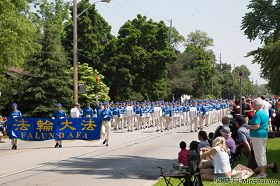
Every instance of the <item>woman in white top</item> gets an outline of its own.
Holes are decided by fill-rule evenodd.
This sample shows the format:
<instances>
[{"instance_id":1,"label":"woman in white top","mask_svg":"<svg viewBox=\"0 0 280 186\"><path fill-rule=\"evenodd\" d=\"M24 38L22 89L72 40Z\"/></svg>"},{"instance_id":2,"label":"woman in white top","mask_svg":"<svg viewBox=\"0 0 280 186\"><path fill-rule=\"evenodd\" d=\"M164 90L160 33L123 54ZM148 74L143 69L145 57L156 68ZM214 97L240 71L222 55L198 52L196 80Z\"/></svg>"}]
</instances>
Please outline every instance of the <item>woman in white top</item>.
<instances>
[{"instance_id":1,"label":"woman in white top","mask_svg":"<svg viewBox=\"0 0 280 186\"><path fill-rule=\"evenodd\" d=\"M213 180L216 178L230 178L231 176L231 168L229 159L228 150L226 146L225 138L223 137L218 137L214 139L213 143L213 147L209 149L201 149L201 151L205 151L201 154L201 159L203 159L207 157L211 157L213 161L214 169L205 169L201 170L201 175L203 180Z\"/></svg>"}]
</instances>

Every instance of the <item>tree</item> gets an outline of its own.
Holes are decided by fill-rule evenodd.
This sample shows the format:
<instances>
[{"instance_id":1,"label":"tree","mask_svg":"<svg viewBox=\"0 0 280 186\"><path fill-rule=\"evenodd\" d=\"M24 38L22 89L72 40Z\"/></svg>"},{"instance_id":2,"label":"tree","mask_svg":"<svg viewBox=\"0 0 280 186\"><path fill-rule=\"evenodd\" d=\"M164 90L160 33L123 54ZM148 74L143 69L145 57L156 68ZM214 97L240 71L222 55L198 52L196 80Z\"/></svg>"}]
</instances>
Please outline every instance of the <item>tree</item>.
<instances>
[{"instance_id":1,"label":"tree","mask_svg":"<svg viewBox=\"0 0 280 186\"><path fill-rule=\"evenodd\" d=\"M280 90L279 84L280 82L279 74L280 72L279 63L280 39L280 27L279 23L280 9L280 2L271 0L252 0L248 6L249 12L244 15L241 28L250 40L256 40L258 37L264 45L257 49L248 53L248 56L254 56L253 63L257 63L261 65L261 76L269 81L268 85L273 93L279 94Z\"/></svg>"},{"instance_id":2,"label":"tree","mask_svg":"<svg viewBox=\"0 0 280 186\"><path fill-rule=\"evenodd\" d=\"M213 45L213 41L209 36L208 38L207 33L196 30L195 32L191 32L188 36L186 40L186 50L183 52L190 58L190 62L187 64L186 68L194 70L196 76L195 77L196 81L193 85L194 92L193 90L192 94L195 97L203 97L203 96L211 93L211 83L214 73L214 67L215 55L214 55L212 50L211 50L207 48Z\"/></svg>"},{"instance_id":3,"label":"tree","mask_svg":"<svg viewBox=\"0 0 280 186\"><path fill-rule=\"evenodd\" d=\"M195 76L196 78L196 74L195 71L187 68L185 67L189 66L190 60L189 56L184 53L179 53L178 56L177 61L173 63L169 64L168 73L168 81L169 93L170 95L174 94L175 99L177 99L183 94L187 94L189 95L194 91L193 86L194 85L196 81Z\"/></svg>"},{"instance_id":4,"label":"tree","mask_svg":"<svg viewBox=\"0 0 280 186\"><path fill-rule=\"evenodd\" d=\"M95 70L87 64L85 63L79 65L79 83L83 85L86 85L86 92L79 95L79 103L84 106L87 102L92 103L96 103L96 101L102 101L102 102L110 100L109 95L108 97L109 89L104 83L102 80L104 79L104 76L100 74L97 70ZM73 68L70 69L72 70L68 71L69 75L73 73Z\"/></svg>"},{"instance_id":5,"label":"tree","mask_svg":"<svg viewBox=\"0 0 280 186\"><path fill-rule=\"evenodd\" d=\"M111 27L105 20L97 11L94 5L92 7L88 0L83 0L78 3L77 11L78 9L78 14L87 8L89 8L82 15L77 18L78 36L78 51L79 61L81 64L86 63L90 66L94 68L99 70L104 68L103 63L100 62L100 56L104 47L113 37L110 33ZM66 28L66 36L64 42L66 48L69 56L73 56L71 51L73 46L73 30L72 21L68 21Z\"/></svg>"},{"instance_id":6,"label":"tree","mask_svg":"<svg viewBox=\"0 0 280 186\"><path fill-rule=\"evenodd\" d=\"M137 18L128 21L120 28L118 38L111 41L105 46L102 56L102 61L105 65L104 70L100 72L104 74L106 83L110 88L110 97L114 100L135 99L139 100L148 99L155 100L167 97L167 65L175 61L176 57L174 52L168 45L168 29L163 22L156 23L151 20L147 20L146 16L137 15Z\"/></svg>"},{"instance_id":7,"label":"tree","mask_svg":"<svg viewBox=\"0 0 280 186\"><path fill-rule=\"evenodd\" d=\"M186 46L190 46L193 45L200 48L204 49L208 49L206 48L213 46L213 39L209 37L207 33L205 32L199 31L201 30L195 30L195 31L190 33L187 37L186 42Z\"/></svg>"},{"instance_id":8,"label":"tree","mask_svg":"<svg viewBox=\"0 0 280 186\"><path fill-rule=\"evenodd\" d=\"M26 0L21 0L14 1L8 0L1 0L0 3L0 26L1 24L0 33L0 72L12 66L22 65L27 57L34 53L37 49L38 45L36 43L36 28L34 23L28 18L29 12L29 8Z\"/></svg>"},{"instance_id":9,"label":"tree","mask_svg":"<svg viewBox=\"0 0 280 186\"><path fill-rule=\"evenodd\" d=\"M24 108L23 109L26 116L43 117L50 117L54 109L57 102L62 103L67 108L73 105L72 92L70 88L70 77L67 75L66 70L69 66L64 50L61 43L61 39L63 32L63 23L67 15L68 6L62 2L64 0L56 0L55 2L49 3L45 0L40 6L40 11L43 24L43 35L41 40L42 50L27 61L24 67L28 74L23 83L25 90L22 96Z\"/></svg>"},{"instance_id":10,"label":"tree","mask_svg":"<svg viewBox=\"0 0 280 186\"><path fill-rule=\"evenodd\" d=\"M177 49L183 42L184 44L185 39L184 36L179 33L175 27L172 27L171 32L171 44L174 49Z\"/></svg>"}]
</instances>

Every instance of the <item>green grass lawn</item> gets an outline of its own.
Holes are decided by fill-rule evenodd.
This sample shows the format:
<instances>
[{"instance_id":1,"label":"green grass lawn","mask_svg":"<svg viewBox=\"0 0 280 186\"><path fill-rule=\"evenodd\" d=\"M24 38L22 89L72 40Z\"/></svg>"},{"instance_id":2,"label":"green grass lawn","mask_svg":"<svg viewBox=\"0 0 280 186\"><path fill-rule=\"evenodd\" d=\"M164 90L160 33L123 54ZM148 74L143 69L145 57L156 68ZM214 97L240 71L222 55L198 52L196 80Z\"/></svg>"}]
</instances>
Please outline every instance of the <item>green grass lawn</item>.
<instances>
[{"instance_id":1,"label":"green grass lawn","mask_svg":"<svg viewBox=\"0 0 280 186\"><path fill-rule=\"evenodd\" d=\"M252 178L251 177L248 181L252 182L247 184L243 183L229 183L229 184L213 182L205 181L203 181L203 185L208 186L227 185L235 185L239 186L252 185L261 185L263 186L280 185L280 138L275 138L273 139L268 139L267 151L267 155L268 163L272 162L276 162L278 166L279 172L277 173L273 173L269 170L267 171L268 177L267 179L263 180L264 181L273 181L275 182L265 184L263 183L254 183L254 181L258 181L256 179ZM162 186L167 185L162 177L156 184L153 185L156 186ZM245 159L243 158L241 158L240 162L237 162L237 164L240 163L244 165L246 165L247 164ZM174 185L176 185L180 182L176 179L172 179L172 184ZM278 179L278 183L277 181Z\"/></svg>"}]
</instances>

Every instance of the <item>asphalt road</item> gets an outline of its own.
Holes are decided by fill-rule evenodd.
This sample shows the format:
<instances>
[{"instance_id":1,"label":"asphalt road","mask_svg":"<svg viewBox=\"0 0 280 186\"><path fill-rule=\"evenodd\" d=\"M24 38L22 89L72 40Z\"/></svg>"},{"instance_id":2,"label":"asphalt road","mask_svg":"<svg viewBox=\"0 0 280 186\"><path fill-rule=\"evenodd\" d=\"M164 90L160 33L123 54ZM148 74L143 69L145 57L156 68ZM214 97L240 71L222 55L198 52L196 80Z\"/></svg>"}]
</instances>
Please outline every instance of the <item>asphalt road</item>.
<instances>
[{"instance_id":1,"label":"asphalt road","mask_svg":"<svg viewBox=\"0 0 280 186\"><path fill-rule=\"evenodd\" d=\"M18 150L11 150L10 140L6 139L6 143L0 143L0 185L14 186L15 185L27 186L40 185L61 185L73 186L80 185L109 186L121 186L131 185L135 186L152 185L156 182L160 175L160 170L156 167L172 168L174 162L176 162L179 150L179 143L183 140L188 144L193 140L198 140L197 133L189 133L189 126L185 126L163 132L155 132L156 128L151 128L133 132L121 131L111 133L110 142L110 146L106 147L99 141L63 141L63 148L54 148L54 141L31 142L21 141L18 142ZM218 124L214 124L204 129L207 133L214 131Z\"/></svg>"}]
</instances>

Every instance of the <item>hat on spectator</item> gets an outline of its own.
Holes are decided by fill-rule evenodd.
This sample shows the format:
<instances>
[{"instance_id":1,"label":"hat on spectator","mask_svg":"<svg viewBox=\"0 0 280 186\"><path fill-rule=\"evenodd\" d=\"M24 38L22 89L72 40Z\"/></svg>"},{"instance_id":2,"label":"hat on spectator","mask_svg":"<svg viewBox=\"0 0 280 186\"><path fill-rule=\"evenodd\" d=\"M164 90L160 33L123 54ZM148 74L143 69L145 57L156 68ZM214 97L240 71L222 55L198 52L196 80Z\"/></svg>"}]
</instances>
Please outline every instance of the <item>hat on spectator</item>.
<instances>
[{"instance_id":1,"label":"hat on spectator","mask_svg":"<svg viewBox=\"0 0 280 186\"><path fill-rule=\"evenodd\" d=\"M17 105L18 104L14 103L13 102L12 107L17 107Z\"/></svg>"},{"instance_id":2,"label":"hat on spectator","mask_svg":"<svg viewBox=\"0 0 280 186\"><path fill-rule=\"evenodd\" d=\"M230 134L230 128L228 127L222 127L222 129L220 131L221 133Z\"/></svg>"},{"instance_id":3,"label":"hat on spectator","mask_svg":"<svg viewBox=\"0 0 280 186\"><path fill-rule=\"evenodd\" d=\"M57 103L56 106L58 107L62 107L62 104L61 103Z\"/></svg>"}]
</instances>

